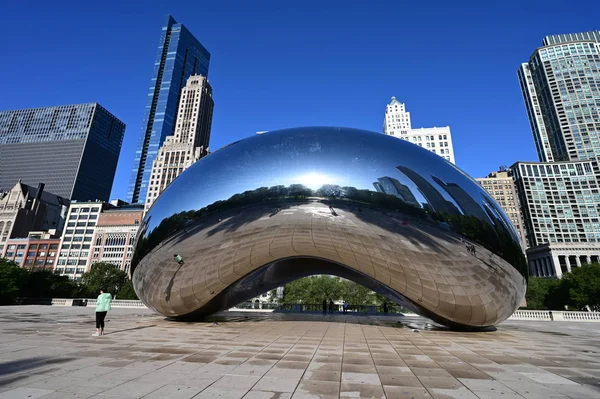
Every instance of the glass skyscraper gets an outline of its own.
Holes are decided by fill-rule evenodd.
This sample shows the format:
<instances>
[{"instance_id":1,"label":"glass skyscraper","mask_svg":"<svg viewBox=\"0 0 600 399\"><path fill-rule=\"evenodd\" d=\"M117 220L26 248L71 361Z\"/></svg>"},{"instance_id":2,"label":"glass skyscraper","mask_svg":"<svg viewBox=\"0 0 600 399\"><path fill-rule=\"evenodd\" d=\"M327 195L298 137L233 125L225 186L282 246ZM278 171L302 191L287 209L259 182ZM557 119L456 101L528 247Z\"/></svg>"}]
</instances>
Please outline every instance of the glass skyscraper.
<instances>
[{"instance_id":1,"label":"glass skyscraper","mask_svg":"<svg viewBox=\"0 0 600 399\"><path fill-rule=\"evenodd\" d=\"M97 103L71 105L4 111L0 112L0 191L10 190L18 181L35 187L40 183L45 183L45 191L64 198L81 201L98 200L108 201L111 191L126 125Z\"/></svg>"},{"instance_id":2,"label":"glass skyscraper","mask_svg":"<svg viewBox=\"0 0 600 399\"><path fill-rule=\"evenodd\" d=\"M148 98L136 151L128 193L128 200L132 203L145 203L153 162L166 137L174 134L175 125L180 95L182 89L191 75L199 75L208 76L210 54L183 24L177 23L173 17L168 15L162 30L152 78L148 94Z\"/></svg>"},{"instance_id":3,"label":"glass skyscraper","mask_svg":"<svg viewBox=\"0 0 600 399\"><path fill-rule=\"evenodd\" d=\"M535 51L528 62L521 65L518 71L518 75L533 133L539 158L541 162L590 160L600 158L600 31L555 35L546 37L543 42L543 46Z\"/></svg>"},{"instance_id":4,"label":"glass skyscraper","mask_svg":"<svg viewBox=\"0 0 600 399\"><path fill-rule=\"evenodd\" d=\"M600 169L598 163L600 156L600 31L587 32L547 36L543 41L542 46L534 51L527 63L520 64L518 75L540 163L517 162L511 168L520 203L528 244L527 255L531 273L536 276L557 277L583 264L598 260L600 256Z\"/></svg>"}]
</instances>

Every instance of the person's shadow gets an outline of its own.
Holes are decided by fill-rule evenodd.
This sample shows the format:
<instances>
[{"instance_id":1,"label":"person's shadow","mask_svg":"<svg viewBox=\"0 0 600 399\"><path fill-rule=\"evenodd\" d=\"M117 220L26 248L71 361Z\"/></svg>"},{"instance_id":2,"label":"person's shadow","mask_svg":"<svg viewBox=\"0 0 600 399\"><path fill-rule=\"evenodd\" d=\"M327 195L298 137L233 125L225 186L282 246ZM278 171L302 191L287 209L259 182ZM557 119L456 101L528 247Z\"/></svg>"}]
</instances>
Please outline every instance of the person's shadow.
<instances>
[{"instance_id":1,"label":"person's shadow","mask_svg":"<svg viewBox=\"0 0 600 399\"><path fill-rule=\"evenodd\" d=\"M175 272L169 282L169 283L166 288L165 293L166 297L165 298L166 302L169 302L170 300L171 292L174 281L176 275L184 264L184 261L182 261L179 265L178 269Z\"/></svg>"}]
</instances>

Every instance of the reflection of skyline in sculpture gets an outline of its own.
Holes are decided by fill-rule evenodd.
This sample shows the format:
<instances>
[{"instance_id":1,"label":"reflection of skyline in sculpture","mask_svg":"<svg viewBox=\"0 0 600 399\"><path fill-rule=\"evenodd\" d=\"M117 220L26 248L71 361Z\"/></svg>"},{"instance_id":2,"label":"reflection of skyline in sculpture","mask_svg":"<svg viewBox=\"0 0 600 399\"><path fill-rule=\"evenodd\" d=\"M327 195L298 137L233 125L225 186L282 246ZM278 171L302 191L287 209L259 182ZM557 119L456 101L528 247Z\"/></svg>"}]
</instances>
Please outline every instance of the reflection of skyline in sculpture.
<instances>
[{"instance_id":1,"label":"reflection of skyline in sculpture","mask_svg":"<svg viewBox=\"0 0 600 399\"><path fill-rule=\"evenodd\" d=\"M413 182L421 193L426 199L429 210L437 212L444 213L451 215L458 215L461 213L452 202L446 200L436 188L423 177L413 170L405 166L397 166L397 169Z\"/></svg>"},{"instance_id":2,"label":"reflection of skyline in sculpture","mask_svg":"<svg viewBox=\"0 0 600 399\"><path fill-rule=\"evenodd\" d=\"M484 190L461 171L423 149L388 136L354 129L313 127L288 129L250 137L208 155L184 171L157 199L142 223L132 262L133 284L140 299L150 308L168 317L193 320L224 309L301 277L316 274L331 274L350 279L398 303L410 304L413 310L444 324L465 327L489 326L505 320L517 307L524 293L527 269L522 252L502 223L491 224L494 206L489 207L490 217L462 216L452 196L432 179L432 175L459 185L479 203L486 199ZM477 246L476 254L466 253L463 238ZM172 260L174 252L186 260L183 267ZM451 289L437 289L442 284Z\"/></svg>"},{"instance_id":3,"label":"reflection of skyline in sculpture","mask_svg":"<svg viewBox=\"0 0 600 399\"><path fill-rule=\"evenodd\" d=\"M431 178L443 189L449 194L459 207L463 214L469 216L474 216L481 220L486 220L491 221L491 219L488 215L476 201L463 189L455 183L447 183L435 176Z\"/></svg>"},{"instance_id":4,"label":"reflection of skyline in sculpture","mask_svg":"<svg viewBox=\"0 0 600 399\"><path fill-rule=\"evenodd\" d=\"M409 187L401 183L397 179L386 176L384 177L378 178L378 183L373 183L373 184L377 191L387 194L393 195L407 203L407 204L420 207L419 203L411 191Z\"/></svg>"}]
</instances>

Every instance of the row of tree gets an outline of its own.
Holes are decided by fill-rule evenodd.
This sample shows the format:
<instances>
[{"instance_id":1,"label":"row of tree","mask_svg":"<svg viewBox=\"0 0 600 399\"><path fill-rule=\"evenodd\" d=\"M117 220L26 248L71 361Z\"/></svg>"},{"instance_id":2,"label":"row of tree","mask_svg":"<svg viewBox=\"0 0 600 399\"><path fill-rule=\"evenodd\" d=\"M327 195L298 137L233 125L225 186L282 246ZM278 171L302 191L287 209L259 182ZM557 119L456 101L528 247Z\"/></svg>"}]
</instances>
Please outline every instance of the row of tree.
<instances>
[{"instance_id":1,"label":"row of tree","mask_svg":"<svg viewBox=\"0 0 600 399\"><path fill-rule=\"evenodd\" d=\"M317 275L299 279L289 283L284 286L284 296L280 302L284 304L321 304L323 300L342 300L354 305L376 305L380 306L385 302L391 302L382 296L354 282L334 276Z\"/></svg>"},{"instance_id":2,"label":"row of tree","mask_svg":"<svg viewBox=\"0 0 600 399\"><path fill-rule=\"evenodd\" d=\"M84 274L81 282L76 282L65 276L58 275L48 270L30 270L22 268L15 262L0 258L0 304L14 304L18 298L95 298L99 293L100 289L104 289L120 299L138 299L136 295L131 282L126 273L110 263L95 263L88 272Z\"/></svg>"},{"instance_id":3,"label":"row of tree","mask_svg":"<svg viewBox=\"0 0 600 399\"><path fill-rule=\"evenodd\" d=\"M532 277L529 279L526 297L528 309L571 310L585 310L600 311L600 263L595 263L576 268L569 272L565 273L561 279L550 278Z\"/></svg>"}]
</instances>

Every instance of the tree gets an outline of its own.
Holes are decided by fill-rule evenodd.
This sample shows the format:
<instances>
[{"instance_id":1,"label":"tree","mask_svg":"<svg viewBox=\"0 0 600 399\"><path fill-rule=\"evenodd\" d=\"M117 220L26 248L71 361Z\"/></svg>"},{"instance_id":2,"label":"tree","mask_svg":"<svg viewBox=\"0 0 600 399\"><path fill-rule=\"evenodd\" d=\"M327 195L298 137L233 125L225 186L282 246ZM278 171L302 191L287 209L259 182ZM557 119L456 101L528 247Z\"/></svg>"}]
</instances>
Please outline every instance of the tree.
<instances>
[{"instance_id":1,"label":"tree","mask_svg":"<svg viewBox=\"0 0 600 399\"><path fill-rule=\"evenodd\" d=\"M86 273L82 276L82 284L85 289L87 296L96 296L102 288L113 295L116 295L126 283L128 279L127 273L121 270L116 266L110 263L99 262L92 265L90 271Z\"/></svg>"},{"instance_id":2,"label":"tree","mask_svg":"<svg viewBox=\"0 0 600 399\"><path fill-rule=\"evenodd\" d=\"M16 263L4 258L0 258L0 304L9 304L13 303L16 297L20 296L20 292L27 282L28 272Z\"/></svg>"},{"instance_id":3,"label":"tree","mask_svg":"<svg viewBox=\"0 0 600 399\"><path fill-rule=\"evenodd\" d=\"M119 292L117 296L119 299L130 300L137 300L139 299L135 291L131 280L128 279L122 287Z\"/></svg>"},{"instance_id":4,"label":"tree","mask_svg":"<svg viewBox=\"0 0 600 399\"><path fill-rule=\"evenodd\" d=\"M323 300L327 300L331 299L335 301L342 300L346 301L352 305L380 305L387 300L382 296L375 293L369 289L358 284L352 281L333 276L318 275L299 279L285 285L284 292L284 297L281 302L287 304L321 304Z\"/></svg>"},{"instance_id":5,"label":"tree","mask_svg":"<svg viewBox=\"0 0 600 399\"><path fill-rule=\"evenodd\" d=\"M66 276L62 276L55 274L48 270L35 270L26 273L26 282L22 288L20 294L21 297L36 298L72 298L78 289L77 285Z\"/></svg>"},{"instance_id":6,"label":"tree","mask_svg":"<svg viewBox=\"0 0 600 399\"><path fill-rule=\"evenodd\" d=\"M552 290L556 295L556 291L560 283L558 279L554 279L535 277L529 278L526 295L527 308L536 310L547 309L552 309L558 305L562 301L557 298L550 302L549 294Z\"/></svg>"},{"instance_id":7,"label":"tree","mask_svg":"<svg viewBox=\"0 0 600 399\"><path fill-rule=\"evenodd\" d=\"M573 269L570 273L565 273L561 282L565 286L564 289L568 294L568 305L576 310L583 310L588 306L593 310L600 310L600 263L594 263Z\"/></svg>"}]
</instances>

